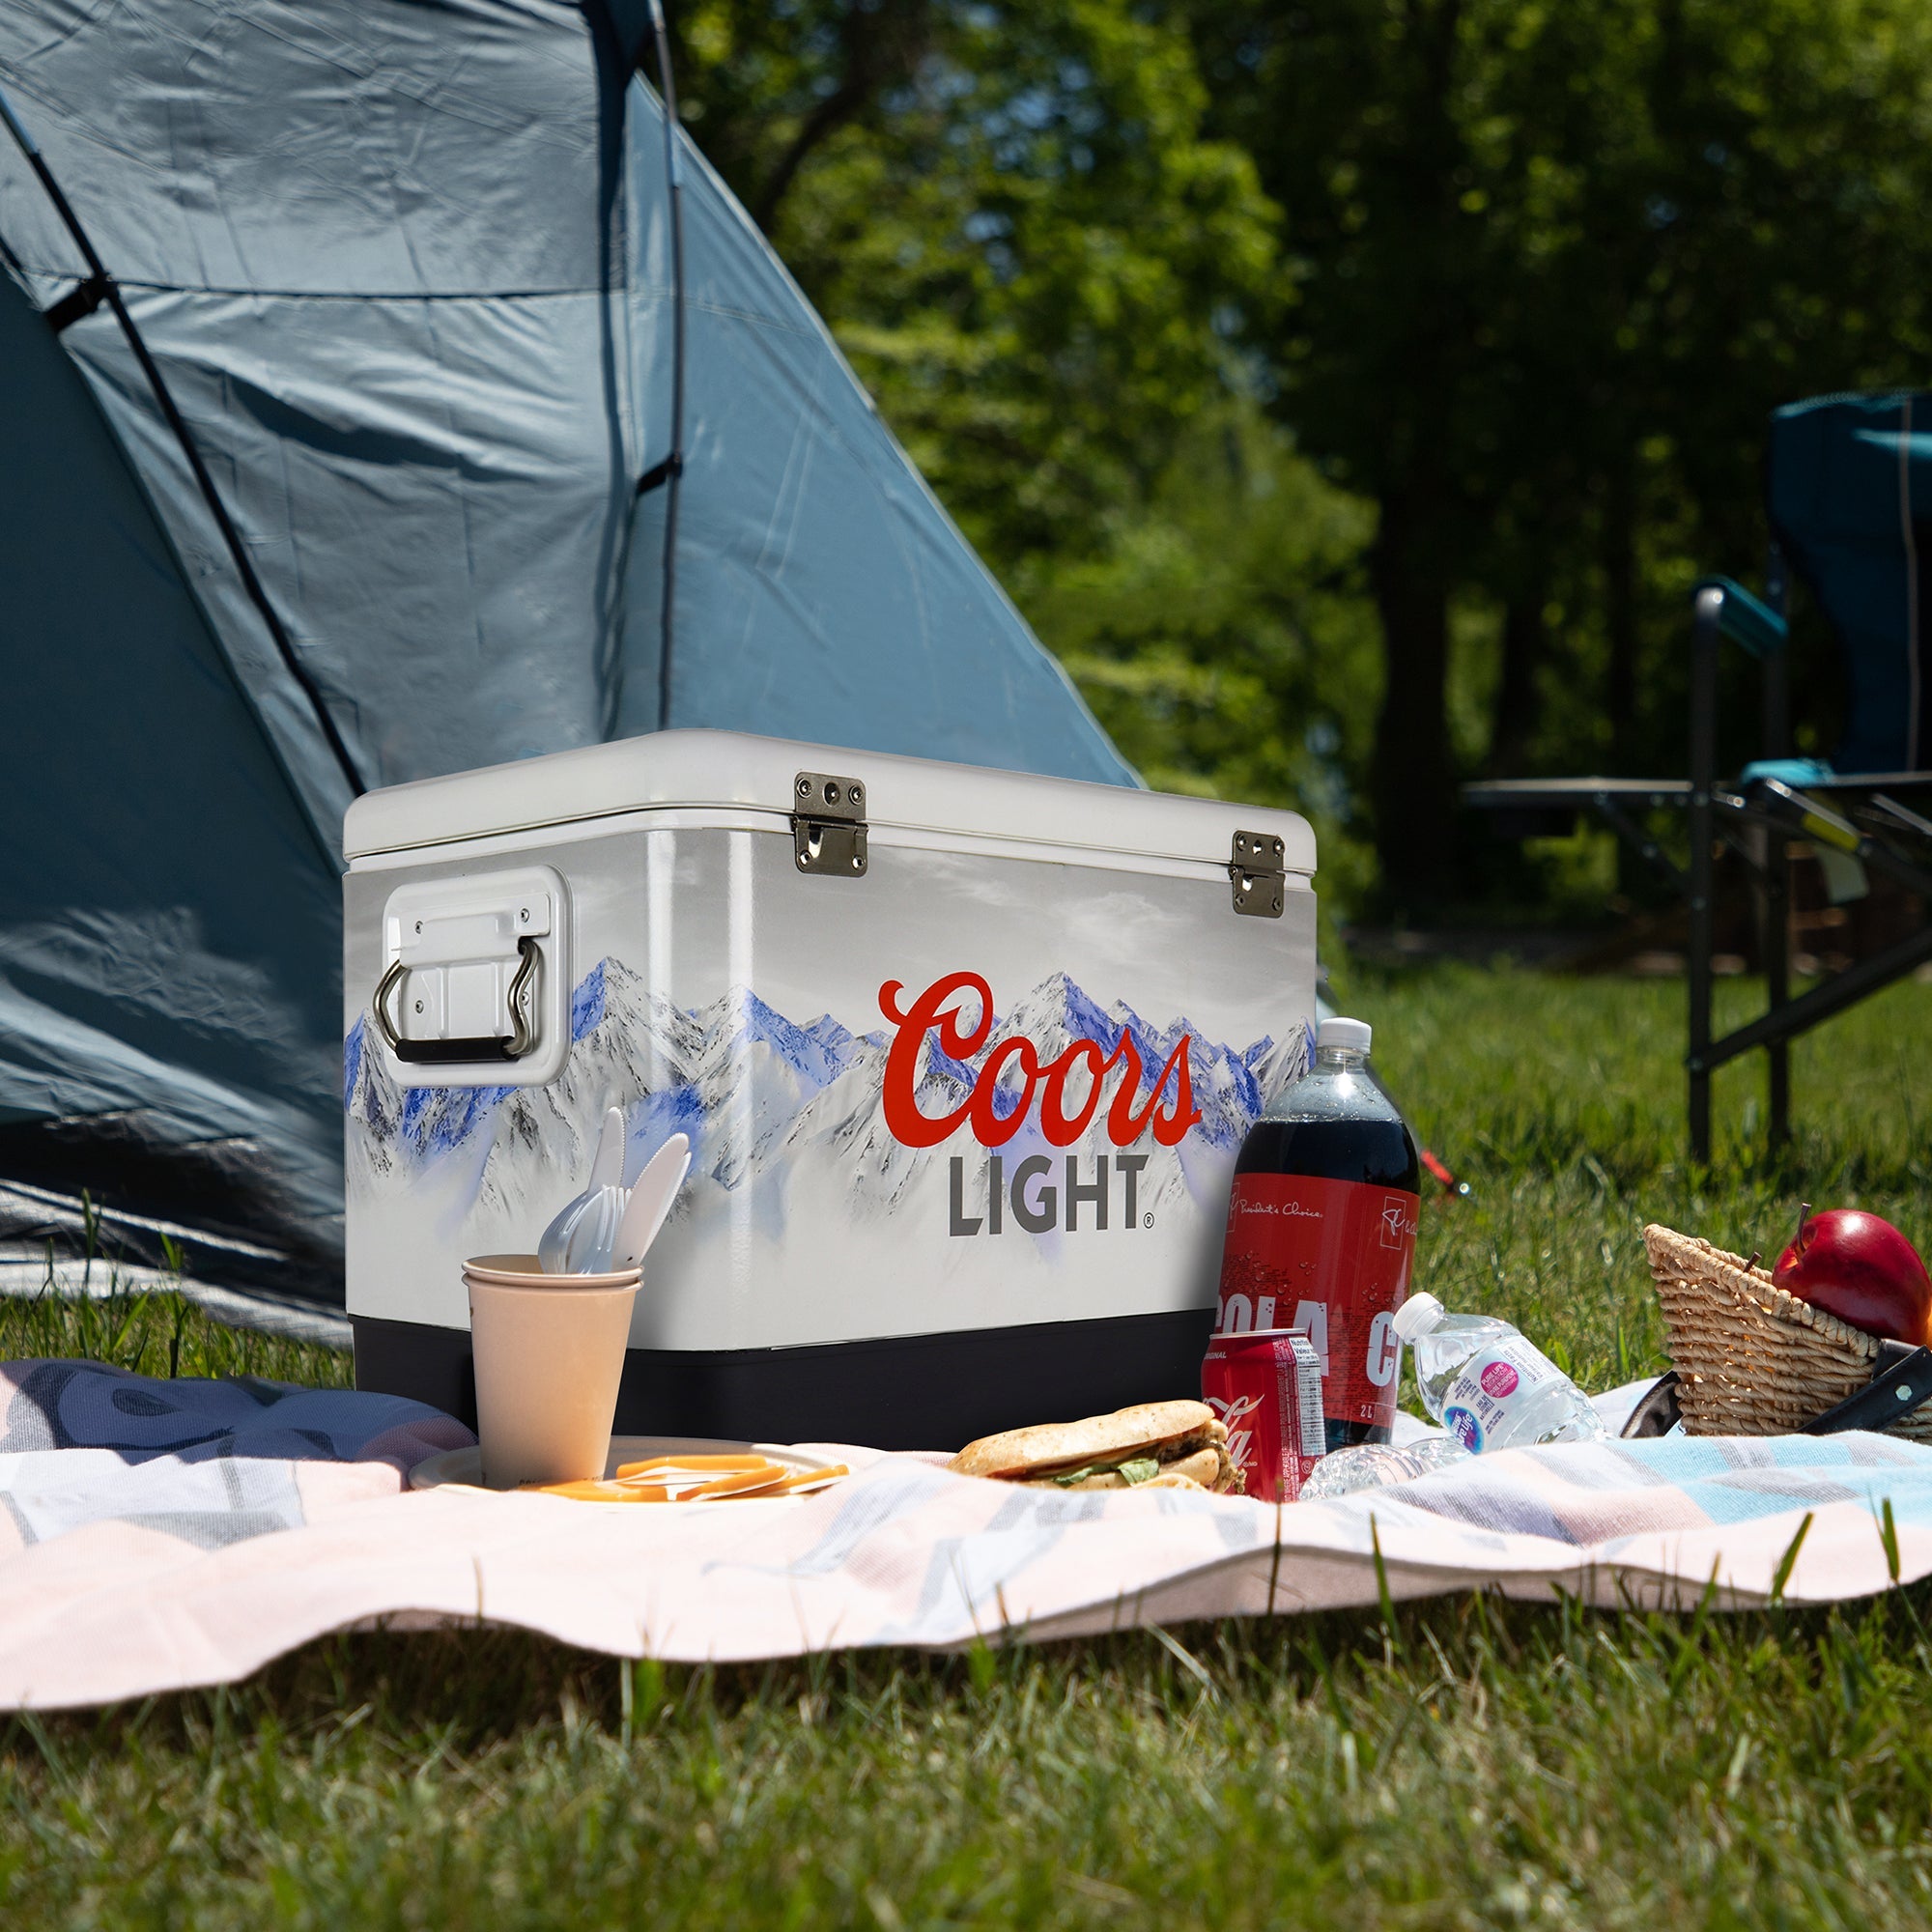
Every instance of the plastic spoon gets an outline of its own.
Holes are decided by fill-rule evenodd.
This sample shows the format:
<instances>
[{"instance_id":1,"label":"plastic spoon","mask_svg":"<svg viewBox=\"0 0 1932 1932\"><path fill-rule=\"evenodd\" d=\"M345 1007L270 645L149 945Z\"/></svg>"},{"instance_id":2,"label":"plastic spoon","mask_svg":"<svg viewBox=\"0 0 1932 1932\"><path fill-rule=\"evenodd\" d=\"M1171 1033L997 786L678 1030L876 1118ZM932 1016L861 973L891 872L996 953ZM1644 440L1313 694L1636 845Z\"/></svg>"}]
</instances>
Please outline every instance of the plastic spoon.
<instances>
[{"instance_id":1,"label":"plastic spoon","mask_svg":"<svg viewBox=\"0 0 1932 1932\"><path fill-rule=\"evenodd\" d=\"M671 1135L643 1170L633 1188L611 1252L610 1266L620 1269L640 1263L660 1232L692 1163L688 1137L681 1132Z\"/></svg>"},{"instance_id":2,"label":"plastic spoon","mask_svg":"<svg viewBox=\"0 0 1932 1932\"><path fill-rule=\"evenodd\" d=\"M668 1209L690 1161L688 1138L681 1133L671 1137L648 1164L636 1188L628 1190L612 1185L598 1190L571 1232L565 1258L565 1272L602 1273L631 1265L650 1243ZM642 1237L635 1253L624 1255L623 1229L632 1224Z\"/></svg>"},{"instance_id":3,"label":"plastic spoon","mask_svg":"<svg viewBox=\"0 0 1932 1932\"><path fill-rule=\"evenodd\" d=\"M603 1193L616 1192L620 1197L615 1205L601 1211L612 1213L611 1236L623 1208L621 1181L625 1136L623 1112L613 1107L607 1111L586 1188L565 1205L545 1230L538 1246L540 1266L547 1274L574 1271L568 1259L572 1236Z\"/></svg>"},{"instance_id":4,"label":"plastic spoon","mask_svg":"<svg viewBox=\"0 0 1932 1932\"><path fill-rule=\"evenodd\" d=\"M619 1186L598 1187L571 1229L565 1250L562 1273L602 1274L611 1268L610 1257L628 1199L627 1191Z\"/></svg>"},{"instance_id":5,"label":"plastic spoon","mask_svg":"<svg viewBox=\"0 0 1932 1932\"><path fill-rule=\"evenodd\" d=\"M609 1270L611 1250L628 1200L628 1191L621 1184L626 1140L624 1115L614 1107L607 1112L597 1151L593 1158L590 1198L570 1231L564 1253L563 1271L567 1273L599 1273Z\"/></svg>"}]
</instances>

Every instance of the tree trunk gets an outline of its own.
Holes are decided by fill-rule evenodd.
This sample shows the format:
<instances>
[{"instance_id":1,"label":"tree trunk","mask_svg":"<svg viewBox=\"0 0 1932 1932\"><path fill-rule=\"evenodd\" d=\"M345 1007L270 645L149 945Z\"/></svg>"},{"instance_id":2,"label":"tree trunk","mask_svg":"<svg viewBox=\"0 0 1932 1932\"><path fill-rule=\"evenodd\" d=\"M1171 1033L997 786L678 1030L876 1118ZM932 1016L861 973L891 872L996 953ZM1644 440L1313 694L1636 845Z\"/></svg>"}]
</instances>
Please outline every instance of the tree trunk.
<instances>
[{"instance_id":1,"label":"tree trunk","mask_svg":"<svg viewBox=\"0 0 1932 1932\"><path fill-rule=\"evenodd\" d=\"M1605 497L1604 550L1608 657L1605 696L1611 738L1611 773L1620 776L1633 775L1637 706L1637 634L1634 481L1632 451L1627 446L1617 451L1609 468Z\"/></svg>"},{"instance_id":2,"label":"tree trunk","mask_svg":"<svg viewBox=\"0 0 1932 1932\"><path fill-rule=\"evenodd\" d=\"M1414 910L1451 896L1456 844L1455 779L1446 724L1449 583L1426 515L1412 494L1384 501L1371 562L1372 582L1382 627L1385 684L1371 768L1371 800L1384 890L1399 910Z\"/></svg>"},{"instance_id":3,"label":"tree trunk","mask_svg":"<svg viewBox=\"0 0 1932 1932\"><path fill-rule=\"evenodd\" d=\"M1457 888L1457 796L1446 715L1449 597L1460 568L1458 497L1445 454L1462 446L1452 427L1458 392L1469 372L1465 277L1458 259L1459 213L1457 171L1465 156L1453 99L1463 0L1412 0L1390 13L1412 38L1413 55L1404 60L1401 108L1406 132L1390 158L1401 188L1409 300L1403 304L1397 382L1389 402L1378 534L1370 558L1371 580L1381 622L1385 682L1370 775L1371 801L1384 895L1392 910L1418 913L1451 899Z\"/></svg>"},{"instance_id":4,"label":"tree trunk","mask_svg":"<svg viewBox=\"0 0 1932 1932\"><path fill-rule=\"evenodd\" d=\"M878 4L845 9L838 25L840 67L838 82L805 117L765 179L747 199L749 211L762 233L771 234L781 204L806 159L836 132L870 110L885 90L908 81L933 45L930 0L878 0Z\"/></svg>"}]
</instances>

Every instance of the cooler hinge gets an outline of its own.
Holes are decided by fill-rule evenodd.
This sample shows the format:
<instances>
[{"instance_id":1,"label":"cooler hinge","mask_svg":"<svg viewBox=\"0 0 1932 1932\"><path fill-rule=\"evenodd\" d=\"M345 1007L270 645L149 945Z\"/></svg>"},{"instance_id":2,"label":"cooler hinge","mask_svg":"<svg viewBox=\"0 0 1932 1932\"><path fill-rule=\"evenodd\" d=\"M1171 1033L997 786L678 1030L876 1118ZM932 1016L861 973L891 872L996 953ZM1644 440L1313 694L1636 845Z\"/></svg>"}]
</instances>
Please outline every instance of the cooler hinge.
<instances>
[{"instance_id":1,"label":"cooler hinge","mask_svg":"<svg viewBox=\"0 0 1932 1932\"><path fill-rule=\"evenodd\" d=\"M1285 903L1285 844L1281 837L1249 831L1235 832L1228 869L1232 884L1234 911L1240 916L1281 918Z\"/></svg>"},{"instance_id":2,"label":"cooler hinge","mask_svg":"<svg viewBox=\"0 0 1932 1932\"><path fill-rule=\"evenodd\" d=\"M852 777L801 771L794 781L792 824L797 870L802 872L861 876L868 870L865 784Z\"/></svg>"}]
</instances>

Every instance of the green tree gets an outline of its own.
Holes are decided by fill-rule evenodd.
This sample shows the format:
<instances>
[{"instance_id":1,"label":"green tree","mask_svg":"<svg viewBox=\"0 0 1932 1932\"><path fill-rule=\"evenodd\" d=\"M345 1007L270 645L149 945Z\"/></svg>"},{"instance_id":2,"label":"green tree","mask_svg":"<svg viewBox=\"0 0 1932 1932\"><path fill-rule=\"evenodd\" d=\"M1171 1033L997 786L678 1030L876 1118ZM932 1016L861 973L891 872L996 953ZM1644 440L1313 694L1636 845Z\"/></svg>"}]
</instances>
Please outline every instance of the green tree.
<instances>
[{"instance_id":1,"label":"green tree","mask_svg":"<svg viewBox=\"0 0 1932 1932\"><path fill-rule=\"evenodd\" d=\"M1238 340L1244 309L1273 299L1275 214L1243 150L1202 132L1208 105L1184 22L1113 0L1060 0L1014 10L895 0L771 10L712 0L683 14L681 58L694 131L813 297L901 439L1130 757L1156 786L1303 808L1321 834L1324 915L1345 903L1372 867L1351 832L1378 685L1374 625L1361 579L1373 510L1327 484L1249 396L1260 373Z\"/></svg>"},{"instance_id":2,"label":"green tree","mask_svg":"<svg viewBox=\"0 0 1932 1932\"><path fill-rule=\"evenodd\" d=\"M1352 904L1372 879L1372 856L1353 835L1358 814L1354 781L1372 742L1379 676L1378 631L1362 578L1375 522L1372 506L1330 486L1254 403L1233 398L1196 418L1153 490L1115 514L1101 546L1080 558L1034 557L1022 569L1013 587L1043 639L1062 659L1119 745L1155 788L1294 807L1308 814L1318 832L1323 913Z\"/></svg>"},{"instance_id":3,"label":"green tree","mask_svg":"<svg viewBox=\"0 0 1932 1932\"><path fill-rule=\"evenodd\" d=\"M1455 763L1445 721L1453 604L1474 590L1503 612L1492 751L1514 757L1532 750L1551 671L1589 674L1602 752L1634 759L1682 738L1663 593L1681 587L1687 550L1735 569L1756 546L1756 461L1765 412L1777 402L1833 386L1910 380L1922 369L1932 252L1919 213L1932 194L1932 14L1913 0L1342 0L1304 11L1199 0L1192 16L1215 107L1208 126L1247 147L1284 213L1285 275L1267 344L1281 378L1280 409L1309 450L1380 508L1370 572L1383 633L1385 675L1368 785L1384 877L1398 895L1423 897L1453 880Z\"/></svg>"},{"instance_id":4,"label":"green tree","mask_svg":"<svg viewBox=\"0 0 1932 1932\"><path fill-rule=\"evenodd\" d=\"M1202 134L1207 102L1184 26L1118 0L1054 0L1013 9L938 0L809 0L781 12L736 0L704 0L681 15L681 63L692 128L824 313L896 433L996 569L1009 575L1029 555L1092 551L1117 509L1152 485L1192 415L1224 392L1229 305L1265 289L1273 273L1272 213L1240 148Z\"/></svg>"}]
</instances>

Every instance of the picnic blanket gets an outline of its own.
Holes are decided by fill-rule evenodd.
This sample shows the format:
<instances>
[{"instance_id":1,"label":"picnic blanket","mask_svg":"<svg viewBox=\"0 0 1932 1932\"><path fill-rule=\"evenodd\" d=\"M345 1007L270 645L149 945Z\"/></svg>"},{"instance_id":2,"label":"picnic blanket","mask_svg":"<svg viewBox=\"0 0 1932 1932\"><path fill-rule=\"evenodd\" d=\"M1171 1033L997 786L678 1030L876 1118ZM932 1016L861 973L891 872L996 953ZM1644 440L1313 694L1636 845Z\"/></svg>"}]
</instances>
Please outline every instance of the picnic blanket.
<instances>
[{"instance_id":1,"label":"picnic blanket","mask_svg":"<svg viewBox=\"0 0 1932 1932\"><path fill-rule=\"evenodd\" d=\"M373 1624L509 1623L591 1650L689 1662L760 1660L865 1644L943 1647L1359 1605L1488 1585L1513 1596L1691 1607L1710 1587L1722 1606L1854 1597L1932 1573L1932 1450L1880 1435L1618 1440L1495 1453L1380 1492L1283 1507L1181 1491L1080 1492L1025 1489L950 1474L941 1458L838 1447L853 1478L818 1495L765 1503L598 1507L539 1494L408 1489L408 1470L427 1456L474 1439L447 1415L401 1399L261 1381L157 1380L85 1362L0 1364L0 1709L73 1706L235 1680L323 1633Z\"/></svg>"}]
</instances>

